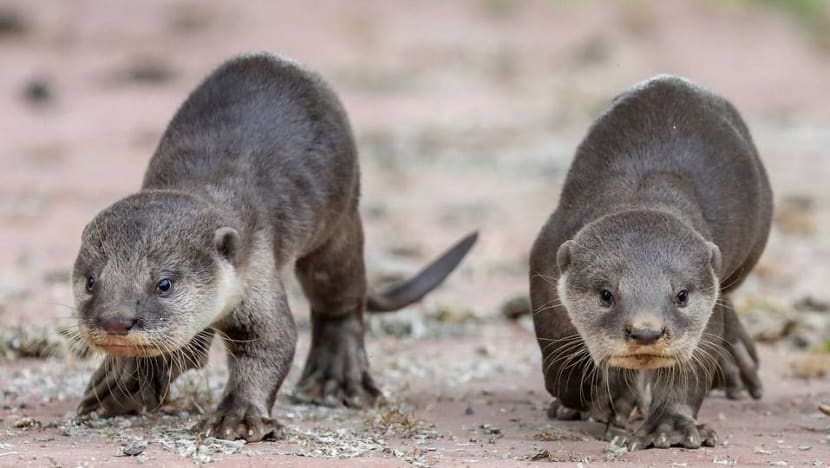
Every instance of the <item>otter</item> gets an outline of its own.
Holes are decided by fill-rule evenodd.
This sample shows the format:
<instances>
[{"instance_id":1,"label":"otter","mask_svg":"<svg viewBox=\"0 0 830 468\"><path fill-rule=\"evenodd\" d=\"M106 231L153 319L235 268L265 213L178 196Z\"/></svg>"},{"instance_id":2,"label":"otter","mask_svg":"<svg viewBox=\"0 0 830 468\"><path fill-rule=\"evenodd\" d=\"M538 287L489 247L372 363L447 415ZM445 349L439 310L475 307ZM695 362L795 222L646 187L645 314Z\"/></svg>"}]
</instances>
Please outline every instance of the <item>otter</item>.
<instances>
[{"instance_id":1,"label":"otter","mask_svg":"<svg viewBox=\"0 0 830 468\"><path fill-rule=\"evenodd\" d=\"M371 375L364 345L363 311L392 311L416 302L445 279L475 243L477 234L472 232L411 280L368 294L363 251L364 238L358 205L360 192L357 149L344 108L329 86L315 73L290 60L266 53L254 53L233 58L218 67L192 92L169 123L146 170L141 190L104 209L85 227L72 278L80 335L89 346L107 354L90 381L77 412L110 416L154 409L162 403L172 380L185 371L205 365L212 337L220 336L228 353L229 379L218 407L195 428L206 436L253 441L277 437L281 426L269 416L277 393L292 363L297 334L287 300L282 270L293 268L311 306L311 346L295 395L306 402L364 408L383 396Z\"/></svg>"},{"instance_id":2,"label":"otter","mask_svg":"<svg viewBox=\"0 0 830 468\"><path fill-rule=\"evenodd\" d=\"M662 75L641 83L616 97L607 110L595 121L577 149L562 190L558 206L543 226L532 248L530 259L530 290L535 331L542 354L545 386L555 399L549 414L566 419L589 415L607 423L605 438L630 449L677 446L692 448L717 444L717 433L708 426L697 422L698 410L710 389L723 386L731 399L741 397L746 389L754 398L762 397L755 346L736 316L728 295L743 282L763 252L771 225L772 195L767 176L748 129L736 109L725 99L683 78ZM629 417L638 412L644 418L637 428Z\"/></svg>"}]
</instances>

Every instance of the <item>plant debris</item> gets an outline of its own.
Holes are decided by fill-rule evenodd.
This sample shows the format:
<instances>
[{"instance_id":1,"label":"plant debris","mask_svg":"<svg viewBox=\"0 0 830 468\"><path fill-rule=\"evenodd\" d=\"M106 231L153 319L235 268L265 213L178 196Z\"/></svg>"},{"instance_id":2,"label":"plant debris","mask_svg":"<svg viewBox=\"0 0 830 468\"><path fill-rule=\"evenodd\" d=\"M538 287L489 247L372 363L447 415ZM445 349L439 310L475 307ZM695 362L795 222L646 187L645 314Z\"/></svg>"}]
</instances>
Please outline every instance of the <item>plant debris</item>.
<instances>
[{"instance_id":1,"label":"plant debris","mask_svg":"<svg viewBox=\"0 0 830 468\"><path fill-rule=\"evenodd\" d=\"M18 420L14 423L14 427L21 429L30 429L43 427L40 421L34 418L29 417L25 417Z\"/></svg>"},{"instance_id":2,"label":"plant debris","mask_svg":"<svg viewBox=\"0 0 830 468\"><path fill-rule=\"evenodd\" d=\"M192 459L198 463L209 463L216 460L216 455L230 455L240 452L245 445L245 440L232 440L217 439L212 437L202 438L189 429L154 428L152 442L157 443L165 449L182 457Z\"/></svg>"},{"instance_id":3,"label":"plant debris","mask_svg":"<svg viewBox=\"0 0 830 468\"><path fill-rule=\"evenodd\" d=\"M59 335L54 328L46 326L18 326L16 327L0 329L0 360L6 360L26 358L36 358L40 359L52 357L64 357L69 347L67 341Z\"/></svg>"},{"instance_id":4,"label":"plant debris","mask_svg":"<svg viewBox=\"0 0 830 468\"><path fill-rule=\"evenodd\" d=\"M543 449L527 457L528 460L533 461L554 461L553 457L549 451L545 449Z\"/></svg>"},{"instance_id":5,"label":"plant debris","mask_svg":"<svg viewBox=\"0 0 830 468\"><path fill-rule=\"evenodd\" d=\"M120 447L120 456L130 456L132 457L137 456L144 452L147 447L147 442L142 440L137 440L132 443L127 444Z\"/></svg>"},{"instance_id":6,"label":"plant debris","mask_svg":"<svg viewBox=\"0 0 830 468\"><path fill-rule=\"evenodd\" d=\"M554 431L544 431L533 435L534 440L550 442L555 441L582 441L587 440L585 436L580 434L568 431L552 430Z\"/></svg>"},{"instance_id":7,"label":"plant debris","mask_svg":"<svg viewBox=\"0 0 830 468\"><path fill-rule=\"evenodd\" d=\"M805 353L797 356L791 360L790 365L792 372L794 376L803 379L811 379L822 378L826 376L830 373L830 355L823 353Z\"/></svg>"},{"instance_id":8,"label":"plant debris","mask_svg":"<svg viewBox=\"0 0 830 468\"><path fill-rule=\"evenodd\" d=\"M619 459L624 455L629 452L627 448L623 446L619 446L615 444L611 444L603 449L603 458L607 461L615 461Z\"/></svg>"},{"instance_id":9,"label":"plant debris","mask_svg":"<svg viewBox=\"0 0 830 468\"><path fill-rule=\"evenodd\" d=\"M367 431L371 431L380 437L388 437L392 436L404 438L434 439L439 437L439 434L433 430L434 425L427 425L422 421L415 418L412 413L402 409L397 405L386 404L373 411L371 415L366 419L365 423Z\"/></svg>"}]
</instances>

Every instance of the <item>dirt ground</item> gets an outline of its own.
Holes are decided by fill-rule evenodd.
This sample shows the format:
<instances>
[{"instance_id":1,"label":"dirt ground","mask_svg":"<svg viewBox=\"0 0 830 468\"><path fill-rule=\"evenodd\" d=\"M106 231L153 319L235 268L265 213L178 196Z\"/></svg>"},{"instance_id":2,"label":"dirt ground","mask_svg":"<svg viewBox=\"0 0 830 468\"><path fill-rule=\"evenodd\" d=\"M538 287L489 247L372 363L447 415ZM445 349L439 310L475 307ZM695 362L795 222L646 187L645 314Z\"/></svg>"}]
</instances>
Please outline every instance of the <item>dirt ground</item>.
<instances>
[{"instance_id":1,"label":"dirt ground","mask_svg":"<svg viewBox=\"0 0 830 468\"><path fill-rule=\"evenodd\" d=\"M128 464L179 466L210 462L223 466L367 464L371 466L424 465L512 466L546 461L588 466L620 464L664 466L732 465L821 466L830 463L830 418L817 411L820 402L830 403L830 293L825 286L830 279L830 91L830 33L802 14L750 0L592 1L285 1L244 4L217 0L117 2L103 0L0 2L0 306L0 466L110 466ZM289 396L304 360L308 334L307 305L294 286L291 303L302 333L297 360L273 411L288 428L286 441L251 444L196 439L186 430L216 401L226 374L221 348L214 348L210 368L181 377L164 411L148 416L79 422L71 417L97 359L74 357L54 331L72 322L72 299L67 280L83 227L97 211L138 188L147 161L172 113L201 77L233 53L263 49L288 55L319 71L340 94L351 116L361 151L368 266L374 283L411 273L467 231L479 229L481 240L461 269L423 303L396 314L370 318L368 349L375 377L383 386L389 404L365 412L294 405ZM603 429L597 422L551 422L544 411L551 400L543 387L539 354L528 317L509 321L500 313L504 301L526 294L528 246L554 206L573 151L591 120L616 92L657 73L682 74L728 96L745 115L770 174L778 205L774 229L761 265L734 298L742 318L761 344L766 392L762 400L729 401L716 392L705 402L699 419L716 427L724 444L716 448L651 450L623 454L595 438Z\"/></svg>"}]
</instances>

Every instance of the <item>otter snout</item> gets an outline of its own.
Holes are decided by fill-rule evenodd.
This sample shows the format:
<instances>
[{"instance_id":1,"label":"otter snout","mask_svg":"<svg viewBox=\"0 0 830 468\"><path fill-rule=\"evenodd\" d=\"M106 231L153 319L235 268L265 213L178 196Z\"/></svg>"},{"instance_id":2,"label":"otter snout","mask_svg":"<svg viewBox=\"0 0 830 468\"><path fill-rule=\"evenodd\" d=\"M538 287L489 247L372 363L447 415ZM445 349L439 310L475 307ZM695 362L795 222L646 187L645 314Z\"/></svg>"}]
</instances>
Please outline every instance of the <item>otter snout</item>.
<instances>
[{"instance_id":1,"label":"otter snout","mask_svg":"<svg viewBox=\"0 0 830 468\"><path fill-rule=\"evenodd\" d=\"M128 335L131 330L136 330L140 327L139 318L142 314L140 308L142 300L129 300L113 301L119 305L104 308L103 310L91 310L88 312L91 316L90 325L101 334L108 336L123 336Z\"/></svg>"},{"instance_id":2,"label":"otter snout","mask_svg":"<svg viewBox=\"0 0 830 468\"><path fill-rule=\"evenodd\" d=\"M128 317L116 317L114 318L99 319L96 324L98 328L110 335L127 335L130 330L134 328L138 321L138 318Z\"/></svg>"},{"instance_id":3,"label":"otter snout","mask_svg":"<svg viewBox=\"0 0 830 468\"><path fill-rule=\"evenodd\" d=\"M624 329L624 334L626 342L645 346L654 344L667 336L667 331L665 327L641 326L626 326Z\"/></svg>"}]
</instances>

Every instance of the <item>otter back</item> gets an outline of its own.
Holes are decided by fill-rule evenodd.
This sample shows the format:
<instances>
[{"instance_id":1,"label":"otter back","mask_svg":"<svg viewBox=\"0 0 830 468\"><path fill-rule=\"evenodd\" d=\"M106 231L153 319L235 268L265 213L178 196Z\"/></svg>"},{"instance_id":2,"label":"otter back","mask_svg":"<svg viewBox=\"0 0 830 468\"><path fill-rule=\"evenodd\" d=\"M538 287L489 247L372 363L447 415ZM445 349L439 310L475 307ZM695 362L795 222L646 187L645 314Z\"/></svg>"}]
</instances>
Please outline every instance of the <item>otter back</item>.
<instances>
[{"instance_id":1,"label":"otter back","mask_svg":"<svg viewBox=\"0 0 830 468\"><path fill-rule=\"evenodd\" d=\"M530 263L530 289L537 340L542 351L546 386L561 407L553 414L572 415L572 409L596 412L623 432L609 434L632 447L682 445L689 447L715 444L716 434L707 427L698 428L694 418L705 394L713 385L724 386L732 397L745 388L758 398L761 392L754 347L731 308L726 294L739 286L757 262L766 244L772 216L772 198L767 177L746 126L733 106L724 99L684 79L662 75L642 83L619 95L596 121L578 147L562 191L558 206L544 225L532 249ZM626 431L628 409L639 404L647 419L634 433ZM666 386L679 373L684 375L683 386ZM669 426L677 428L669 434L657 433ZM638 389L651 388L648 398Z\"/></svg>"},{"instance_id":2,"label":"otter back","mask_svg":"<svg viewBox=\"0 0 830 468\"><path fill-rule=\"evenodd\" d=\"M317 75L288 60L262 53L239 56L220 66L193 91L170 122L150 162L141 192L122 199L100 213L86 228L72 275L82 337L93 347L109 354L89 383L79 413L124 414L159 407L173 379L187 369L204 366L212 337L220 335L229 354L230 375L220 404L200 425L203 434L254 441L276 436L280 426L269 416L276 394L293 360L296 333L281 273L292 265L311 306L312 337L310 351L295 395L300 401L358 407L374 403L381 394L370 373L364 342L363 310L393 311L421 299L452 272L477 240L473 232L413 278L376 294L367 292L359 202L359 169L356 148L346 114L333 92Z\"/></svg>"}]
</instances>

